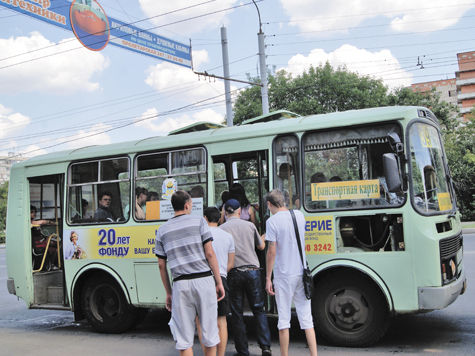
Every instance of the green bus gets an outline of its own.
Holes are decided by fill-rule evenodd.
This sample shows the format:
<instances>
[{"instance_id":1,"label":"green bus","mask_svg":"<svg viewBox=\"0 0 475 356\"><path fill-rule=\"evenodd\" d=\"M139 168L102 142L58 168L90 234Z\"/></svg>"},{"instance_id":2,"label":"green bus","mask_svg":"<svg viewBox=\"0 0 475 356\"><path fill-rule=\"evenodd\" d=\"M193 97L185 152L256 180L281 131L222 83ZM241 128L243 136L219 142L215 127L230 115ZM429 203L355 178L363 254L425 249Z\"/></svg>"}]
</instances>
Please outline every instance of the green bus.
<instances>
[{"instance_id":1,"label":"green bus","mask_svg":"<svg viewBox=\"0 0 475 356\"><path fill-rule=\"evenodd\" d=\"M257 213L257 222L263 234L268 213L262 200L269 189L277 188L283 191L289 208L302 210L306 217L306 254L315 282L312 308L317 334L336 345L357 346L373 344L384 335L392 316L445 308L465 291L466 281L463 265L463 239L460 218L437 119L428 109L421 107L384 107L301 117L291 112L278 111L229 127L207 123L194 124L164 136L117 144L88 147L34 157L12 167L8 196L7 243L8 291L25 301L29 308L73 310L76 320L86 319L99 332L123 332L138 323L146 309L164 307L165 298L153 249L156 229L173 214L169 198L176 189L189 191L193 199L193 214L202 214L204 206L221 206L221 194L234 183L241 183ZM269 313L275 313L275 303L269 298L266 308ZM265 255L260 255L261 266L265 266ZM36 217L29 213L32 205L36 210Z\"/></svg>"}]
</instances>

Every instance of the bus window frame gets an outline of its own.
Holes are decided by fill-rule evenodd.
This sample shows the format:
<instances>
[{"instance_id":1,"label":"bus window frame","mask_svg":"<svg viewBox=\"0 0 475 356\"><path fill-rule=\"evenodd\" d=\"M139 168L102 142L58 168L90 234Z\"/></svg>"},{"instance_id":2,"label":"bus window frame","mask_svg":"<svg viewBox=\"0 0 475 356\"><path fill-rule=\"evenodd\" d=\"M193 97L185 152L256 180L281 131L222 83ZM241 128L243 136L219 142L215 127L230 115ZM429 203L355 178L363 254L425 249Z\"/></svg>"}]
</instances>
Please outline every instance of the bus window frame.
<instances>
[{"instance_id":1,"label":"bus window frame","mask_svg":"<svg viewBox=\"0 0 475 356\"><path fill-rule=\"evenodd\" d=\"M400 122L396 120L391 120L389 121L375 121L370 124L366 124L342 126L304 131L300 138L301 168L301 184L302 198L301 205L306 212L312 214L318 213L337 212L355 211L364 210L372 210L393 209L400 208L405 205L408 199L408 190L404 191L404 199L400 204L383 206L373 205L358 207L352 207L320 209L311 210L307 209L305 202L305 168L305 152L304 143L306 135L318 132L331 132L351 127L362 128L369 128L378 124L392 124L398 126L401 136L405 134L404 128ZM406 146L408 140L404 136L400 138ZM405 158L407 161L407 148L405 153L404 151ZM404 169L402 165L400 169Z\"/></svg>"},{"instance_id":2,"label":"bus window frame","mask_svg":"<svg viewBox=\"0 0 475 356\"><path fill-rule=\"evenodd\" d=\"M131 180L132 180L131 173L131 162L130 158L128 154L121 154L121 155L103 158L97 158L84 160L77 160L70 162L67 169L66 190L66 207L65 205L66 213L66 217L65 221L68 226L93 226L115 224L124 224L128 222L130 218L130 211L127 220L124 216L124 221L108 221L76 223L72 221L69 215L70 193L70 187L76 187L90 185L97 185L105 183L112 183L129 182L128 197L130 206L131 185L132 187ZM122 179L107 181L100 181L101 169L101 161L104 161L116 159L120 159L122 158L127 158L128 172L128 179ZM72 174L71 170L73 165L78 164L85 163L89 163L92 162L98 162L98 174L96 182L91 182L72 184L71 182L72 178Z\"/></svg>"},{"instance_id":3,"label":"bus window frame","mask_svg":"<svg viewBox=\"0 0 475 356\"><path fill-rule=\"evenodd\" d=\"M442 160L446 175L446 177L451 177L450 171L447 160L444 143L442 139L441 133L439 125L428 119L417 118L410 121L407 126L405 134L407 139L405 143L406 147L406 159L408 163L409 185L409 190L411 205L414 211L419 214L426 217L431 216L445 215L448 214L455 213L456 209L456 201L455 188L454 190L452 179L450 179L447 183L451 197L452 208L449 210L434 212L422 212L415 204L415 200L413 178L410 136L409 135L413 125L420 123L429 125L435 128L441 144Z\"/></svg>"},{"instance_id":4,"label":"bus window frame","mask_svg":"<svg viewBox=\"0 0 475 356\"><path fill-rule=\"evenodd\" d=\"M136 223L160 222L168 220L168 219L139 220L135 218L135 200L136 202L135 190L138 182L155 178L170 178L178 176L198 175L203 174L205 175L205 181L204 183L206 187L205 195L203 198L203 205L208 204L208 193L209 189L208 182L208 173L209 169L208 164L208 153L206 147L202 145L197 146L181 148L172 148L155 151L140 152L136 153L133 159L134 165L134 173L132 178L133 184L133 188L132 201L130 205L129 214ZM181 152L195 150L200 149L204 151L204 163L205 171L191 172L179 174L171 174L172 158L172 153L177 152ZM157 154L167 154L167 175L161 175L146 177L140 177L137 180L138 166L137 161L140 157L154 155ZM162 192L157 192L160 196Z\"/></svg>"},{"instance_id":5,"label":"bus window frame","mask_svg":"<svg viewBox=\"0 0 475 356\"><path fill-rule=\"evenodd\" d=\"M294 175L296 175L295 179L295 183L297 190L297 194L300 199L300 207L298 210L303 206L303 188L302 181L303 183L302 168L302 152L301 147L303 147L301 144L301 136L294 132L287 133L281 134L275 136L272 141L272 171L273 169L272 176L272 189L276 189L275 185L277 181L277 176L276 155L275 146L276 142L279 138L293 136L297 139L297 153L298 155L296 164L298 165L294 169Z\"/></svg>"}]
</instances>

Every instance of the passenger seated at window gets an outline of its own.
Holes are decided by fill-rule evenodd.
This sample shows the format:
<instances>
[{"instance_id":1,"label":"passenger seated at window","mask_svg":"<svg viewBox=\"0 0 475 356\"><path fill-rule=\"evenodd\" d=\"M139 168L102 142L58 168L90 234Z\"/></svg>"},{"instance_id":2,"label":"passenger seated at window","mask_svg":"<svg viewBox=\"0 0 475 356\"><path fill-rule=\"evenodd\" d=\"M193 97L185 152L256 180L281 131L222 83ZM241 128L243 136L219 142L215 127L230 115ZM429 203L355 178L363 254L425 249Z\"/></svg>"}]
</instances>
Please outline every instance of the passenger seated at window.
<instances>
[{"instance_id":1,"label":"passenger seated at window","mask_svg":"<svg viewBox=\"0 0 475 356\"><path fill-rule=\"evenodd\" d=\"M112 200L112 194L108 192L102 192L100 195L98 203L98 208L95 212L94 216L94 220L100 222L108 221L113 222L114 218L110 208Z\"/></svg>"},{"instance_id":2,"label":"passenger seated at window","mask_svg":"<svg viewBox=\"0 0 475 356\"><path fill-rule=\"evenodd\" d=\"M138 220L145 220L146 216L145 210L145 206L147 199L148 195L148 191L144 188L138 187L136 187L135 192L136 197L135 202L136 200L135 209L135 218Z\"/></svg>"},{"instance_id":3,"label":"passenger seated at window","mask_svg":"<svg viewBox=\"0 0 475 356\"><path fill-rule=\"evenodd\" d=\"M189 193L192 198L200 198L204 197L204 190L203 186L199 185L197 185L192 188Z\"/></svg>"},{"instance_id":4,"label":"passenger seated at window","mask_svg":"<svg viewBox=\"0 0 475 356\"><path fill-rule=\"evenodd\" d=\"M147 197L147 201L157 201L159 200L159 196L158 192L153 191L149 191Z\"/></svg>"},{"instance_id":5,"label":"passenger seated at window","mask_svg":"<svg viewBox=\"0 0 475 356\"><path fill-rule=\"evenodd\" d=\"M87 213L88 206L89 204L87 200L85 199L81 199L81 211L76 213L73 217L72 220L72 221L77 223L78 222L86 221L92 218L90 217L92 216L88 216Z\"/></svg>"},{"instance_id":6,"label":"passenger seated at window","mask_svg":"<svg viewBox=\"0 0 475 356\"><path fill-rule=\"evenodd\" d=\"M310 178L310 186L311 188L313 183L320 183L327 182L327 179L324 173L320 172L315 172ZM310 193L309 199L308 208L313 209L323 209L327 207L326 205L326 201L312 201L311 195Z\"/></svg>"}]
</instances>

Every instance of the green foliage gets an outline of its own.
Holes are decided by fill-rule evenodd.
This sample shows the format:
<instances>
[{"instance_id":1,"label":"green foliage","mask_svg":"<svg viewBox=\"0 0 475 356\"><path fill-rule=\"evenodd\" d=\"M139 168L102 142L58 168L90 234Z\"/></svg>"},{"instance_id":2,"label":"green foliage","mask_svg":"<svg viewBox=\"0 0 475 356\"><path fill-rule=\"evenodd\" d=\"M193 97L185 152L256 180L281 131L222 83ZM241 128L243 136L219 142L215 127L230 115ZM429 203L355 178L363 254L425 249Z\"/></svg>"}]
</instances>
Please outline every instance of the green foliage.
<instances>
[{"instance_id":1,"label":"green foliage","mask_svg":"<svg viewBox=\"0 0 475 356\"><path fill-rule=\"evenodd\" d=\"M458 200L458 206L462 214L463 221L471 221L475 220L475 130L475 110L472 110L472 114L468 121L459 125L456 130L445 133L445 148L451 173L453 178Z\"/></svg>"},{"instance_id":2,"label":"green foliage","mask_svg":"<svg viewBox=\"0 0 475 356\"><path fill-rule=\"evenodd\" d=\"M6 218L7 208L8 183L9 182L7 182L0 185L0 243L4 243L5 241Z\"/></svg>"},{"instance_id":3,"label":"green foliage","mask_svg":"<svg viewBox=\"0 0 475 356\"><path fill-rule=\"evenodd\" d=\"M282 70L277 73L269 76L269 103L270 111L284 109L292 111L302 115L306 115L365 108L377 106L387 105L387 89L380 80L376 80L366 76L362 77L355 73L348 72L345 68L334 69L328 63L323 66L312 67L307 71L295 77ZM262 114L260 94L260 87L256 86L241 91L234 105L235 124Z\"/></svg>"}]
</instances>

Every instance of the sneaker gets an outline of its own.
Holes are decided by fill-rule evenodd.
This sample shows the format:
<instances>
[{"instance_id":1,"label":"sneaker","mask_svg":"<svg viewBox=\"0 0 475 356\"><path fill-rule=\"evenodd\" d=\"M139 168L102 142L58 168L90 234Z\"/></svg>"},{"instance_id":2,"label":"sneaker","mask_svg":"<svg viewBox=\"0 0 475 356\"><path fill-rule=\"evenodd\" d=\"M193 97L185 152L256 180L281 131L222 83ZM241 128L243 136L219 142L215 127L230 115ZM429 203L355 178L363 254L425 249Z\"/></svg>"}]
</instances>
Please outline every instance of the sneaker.
<instances>
[{"instance_id":1,"label":"sneaker","mask_svg":"<svg viewBox=\"0 0 475 356\"><path fill-rule=\"evenodd\" d=\"M272 354L271 350L269 346L263 346L262 349L262 356L271 356Z\"/></svg>"}]
</instances>

